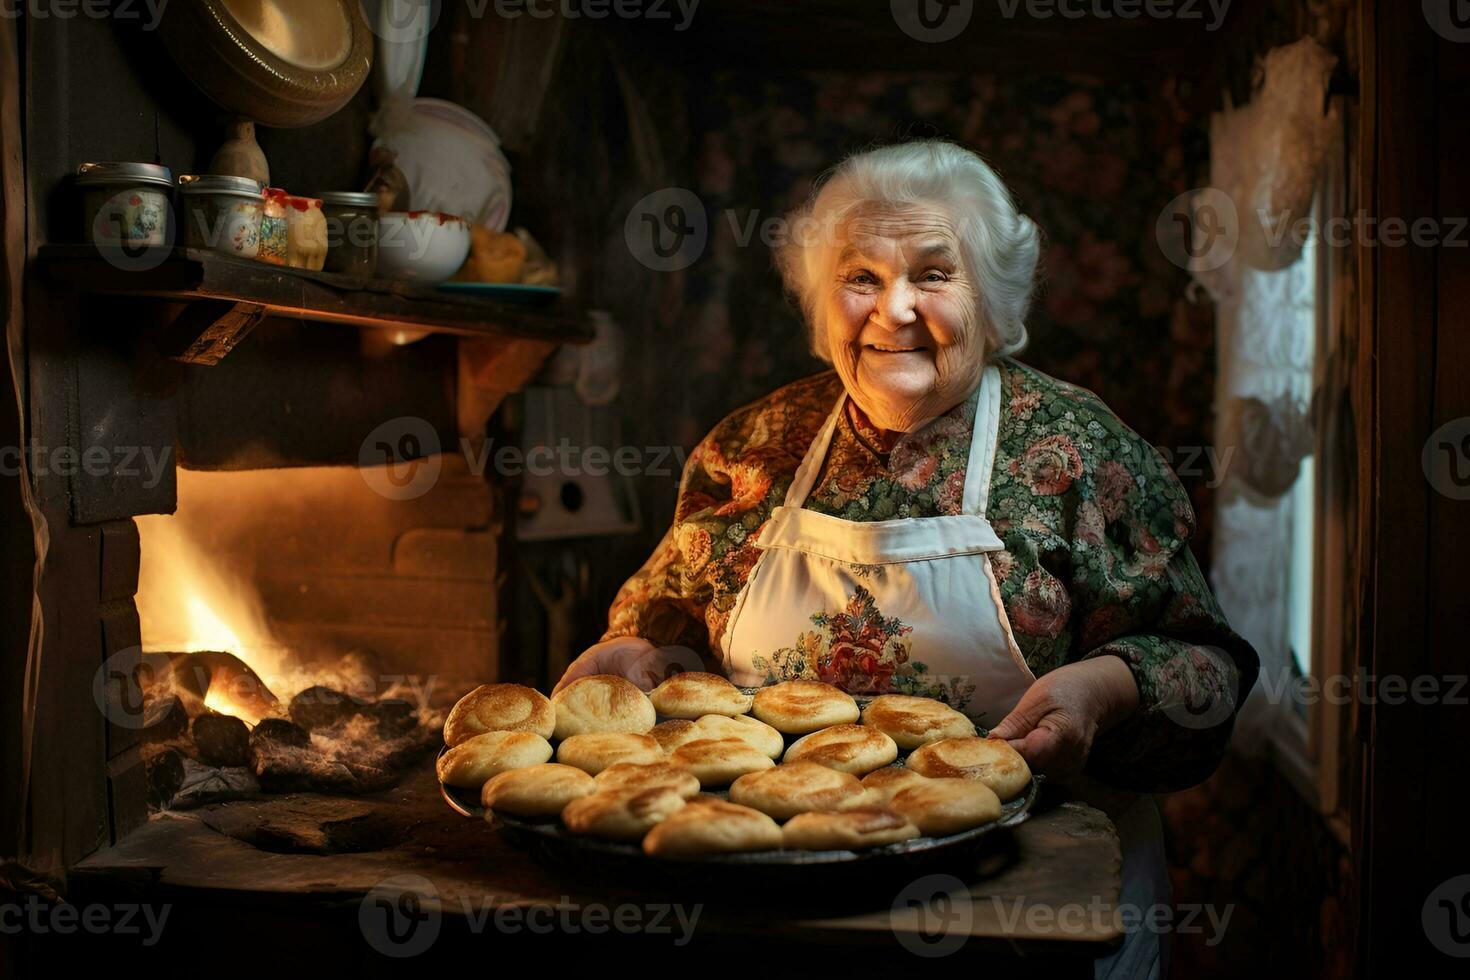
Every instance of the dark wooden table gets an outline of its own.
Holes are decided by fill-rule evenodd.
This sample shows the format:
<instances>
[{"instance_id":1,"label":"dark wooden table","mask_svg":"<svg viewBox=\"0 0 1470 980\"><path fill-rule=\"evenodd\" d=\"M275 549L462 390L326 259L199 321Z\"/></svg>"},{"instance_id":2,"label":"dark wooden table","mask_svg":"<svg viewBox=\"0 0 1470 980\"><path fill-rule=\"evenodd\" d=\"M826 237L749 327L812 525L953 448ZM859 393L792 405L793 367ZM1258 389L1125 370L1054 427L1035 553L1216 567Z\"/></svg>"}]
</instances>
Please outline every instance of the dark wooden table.
<instances>
[{"instance_id":1,"label":"dark wooden table","mask_svg":"<svg viewBox=\"0 0 1470 980\"><path fill-rule=\"evenodd\" d=\"M924 967L1005 961L1008 975L1091 976L1091 960L1115 947L1122 935L1110 911L1118 902L1121 857L1116 832L1103 812L1077 802L1044 804L978 867L955 869L966 882L919 881L903 892L856 899L858 907L834 913L829 902L843 896L769 895L722 902L716 885L695 899L643 891L633 882L607 882L542 867L509 846L486 823L457 816L439 799L432 773L424 769L391 791L361 800L298 794L208 806L191 812L159 815L121 842L86 859L70 876L70 901L167 903L171 910L160 947L215 943L221 931L267 936L272 947L390 975L394 964L446 961L484 949L573 957L747 957L757 950L782 962L815 956ZM942 888L958 884L964 891L946 895Z\"/></svg>"}]
</instances>

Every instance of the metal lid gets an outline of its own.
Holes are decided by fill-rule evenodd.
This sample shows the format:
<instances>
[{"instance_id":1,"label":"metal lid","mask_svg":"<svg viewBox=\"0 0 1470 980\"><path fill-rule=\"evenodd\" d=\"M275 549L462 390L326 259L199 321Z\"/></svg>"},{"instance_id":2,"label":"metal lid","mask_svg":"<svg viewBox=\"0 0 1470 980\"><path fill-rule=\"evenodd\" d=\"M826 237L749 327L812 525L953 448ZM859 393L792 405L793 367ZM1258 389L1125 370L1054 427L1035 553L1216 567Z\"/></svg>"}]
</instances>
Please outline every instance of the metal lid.
<instances>
[{"instance_id":1,"label":"metal lid","mask_svg":"<svg viewBox=\"0 0 1470 980\"><path fill-rule=\"evenodd\" d=\"M180 192L186 194L220 194L244 196L262 200L265 185L258 181L248 178L226 175L181 175L178 182Z\"/></svg>"},{"instance_id":2,"label":"metal lid","mask_svg":"<svg viewBox=\"0 0 1470 980\"><path fill-rule=\"evenodd\" d=\"M326 205L357 207L367 207L376 210L380 206L379 196L374 192L319 191L311 195L321 200Z\"/></svg>"},{"instance_id":3,"label":"metal lid","mask_svg":"<svg viewBox=\"0 0 1470 980\"><path fill-rule=\"evenodd\" d=\"M78 166L76 183L85 185L131 183L173 187L172 171L167 167L155 164L128 162L88 162Z\"/></svg>"}]
</instances>

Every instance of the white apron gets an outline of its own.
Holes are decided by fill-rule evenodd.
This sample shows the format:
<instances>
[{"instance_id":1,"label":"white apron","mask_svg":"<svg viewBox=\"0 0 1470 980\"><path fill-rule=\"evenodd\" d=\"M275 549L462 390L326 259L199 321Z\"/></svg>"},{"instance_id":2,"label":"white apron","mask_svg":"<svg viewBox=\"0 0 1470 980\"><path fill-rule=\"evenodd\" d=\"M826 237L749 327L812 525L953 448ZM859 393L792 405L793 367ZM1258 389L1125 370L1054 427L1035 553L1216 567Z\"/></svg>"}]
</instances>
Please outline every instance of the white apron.
<instances>
[{"instance_id":1,"label":"white apron","mask_svg":"<svg viewBox=\"0 0 1470 980\"><path fill-rule=\"evenodd\" d=\"M856 523L802 508L819 475L848 398L841 397L801 463L782 506L776 508L759 536L761 554L737 600L724 634L722 654L726 672L736 685L757 686L769 681L773 661L800 662L798 636L823 633L812 616L843 613L856 596L871 595L870 627L856 643L829 630L828 664L807 664L823 678L855 694L926 693L943 698L987 727L997 724L1035 678L1013 640L988 555L1004 548L985 516L999 423L1001 386L998 369L991 365L982 376L960 515ZM895 621L910 631L886 642L877 620Z\"/></svg>"},{"instance_id":2,"label":"white apron","mask_svg":"<svg viewBox=\"0 0 1470 980\"><path fill-rule=\"evenodd\" d=\"M998 724L1036 679L1013 638L988 555L1004 548L985 516L998 436L1002 387L998 368L989 365L981 379L960 515L856 523L802 508L819 475L848 398L842 395L799 466L782 506L775 508L757 543L761 553L737 599L723 635L721 651L725 672L737 686L759 686L776 679L814 675L856 694L911 693L942 697L987 728ZM1104 807L1119 829L1124 857L1122 903L1144 907L1169 900L1157 811L1150 798L1113 796ZM1160 937L1142 930L1127 937L1123 949L1097 963L1097 977L1159 976ZM816 615L839 618L854 610L862 622L847 621L847 630L813 622Z\"/></svg>"}]
</instances>

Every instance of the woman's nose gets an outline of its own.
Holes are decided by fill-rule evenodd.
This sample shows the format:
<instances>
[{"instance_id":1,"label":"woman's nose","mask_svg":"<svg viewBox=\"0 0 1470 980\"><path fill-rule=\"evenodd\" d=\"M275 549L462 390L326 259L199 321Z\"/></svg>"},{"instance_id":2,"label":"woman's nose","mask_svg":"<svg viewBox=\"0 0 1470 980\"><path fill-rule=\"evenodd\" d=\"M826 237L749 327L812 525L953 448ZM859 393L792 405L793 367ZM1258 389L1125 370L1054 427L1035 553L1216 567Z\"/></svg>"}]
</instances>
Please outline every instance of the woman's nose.
<instances>
[{"instance_id":1,"label":"woman's nose","mask_svg":"<svg viewBox=\"0 0 1470 980\"><path fill-rule=\"evenodd\" d=\"M894 330L917 321L915 305L917 293L912 284L905 279L899 277L879 298L875 311L875 319L881 327Z\"/></svg>"}]
</instances>

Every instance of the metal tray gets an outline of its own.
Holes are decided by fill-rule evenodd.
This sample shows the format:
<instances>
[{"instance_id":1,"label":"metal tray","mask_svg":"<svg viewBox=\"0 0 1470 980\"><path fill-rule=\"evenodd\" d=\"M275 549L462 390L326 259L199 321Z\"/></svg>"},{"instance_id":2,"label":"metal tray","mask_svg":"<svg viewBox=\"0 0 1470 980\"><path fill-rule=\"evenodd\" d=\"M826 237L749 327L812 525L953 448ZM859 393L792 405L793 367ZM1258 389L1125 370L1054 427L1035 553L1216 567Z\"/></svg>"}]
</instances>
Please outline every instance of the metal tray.
<instances>
[{"instance_id":1,"label":"metal tray","mask_svg":"<svg viewBox=\"0 0 1470 980\"><path fill-rule=\"evenodd\" d=\"M474 792L439 784L448 805L463 816L487 818L507 842L547 866L614 887L647 886L663 892L710 892L724 899L755 892L766 896L794 888L804 895L819 891L835 902L845 898L859 903L879 890L891 896L895 889L924 875L944 873L974 879L983 855L1004 850L1009 844L1009 830L1026 820L1038 797L1043 777L1035 775L1022 795L1003 804L1000 820L944 837L922 837L871 849L816 851L784 849L711 855L697 858L655 858L644 854L639 843L613 842L570 833L557 818L527 819L485 812ZM725 789L705 793L721 799L729 798Z\"/></svg>"}]
</instances>

